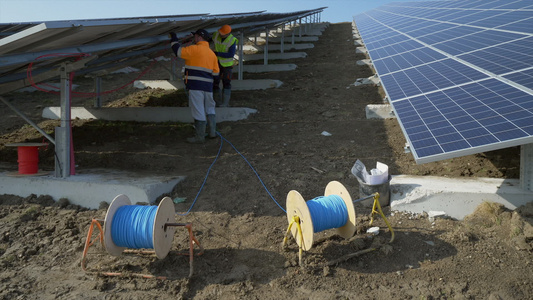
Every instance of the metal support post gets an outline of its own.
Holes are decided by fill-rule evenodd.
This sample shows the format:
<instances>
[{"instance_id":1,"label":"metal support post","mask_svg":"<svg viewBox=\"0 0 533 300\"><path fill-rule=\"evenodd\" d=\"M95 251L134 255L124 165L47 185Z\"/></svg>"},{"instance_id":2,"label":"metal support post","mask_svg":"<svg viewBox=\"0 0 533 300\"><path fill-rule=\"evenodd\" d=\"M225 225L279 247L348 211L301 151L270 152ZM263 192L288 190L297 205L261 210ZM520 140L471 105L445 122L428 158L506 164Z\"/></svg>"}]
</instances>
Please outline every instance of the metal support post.
<instances>
[{"instance_id":1,"label":"metal support post","mask_svg":"<svg viewBox=\"0 0 533 300\"><path fill-rule=\"evenodd\" d=\"M244 39L244 35L243 31L241 31L239 37L239 54L238 73L238 80L243 80L243 53Z\"/></svg>"},{"instance_id":2,"label":"metal support post","mask_svg":"<svg viewBox=\"0 0 533 300\"><path fill-rule=\"evenodd\" d=\"M284 44L285 28L285 23L283 23L281 29L281 37L280 52L283 53L284 53Z\"/></svg>"},{"instance_id":3,"label":"metal support post","mask_svg":"<svg viewBox=\"0 0 533 300\"><path fill-rule=\"evenodd\" d=\"M295 34L293 29L292 31L291 40L291 44L294 45L295 43Z\"/></svg>"},{"instance_id":4,"label":"metal support post","mask_svg":"<svg viewBox=\"0 0 533 300\"><path fill-rule=\"evenodd\" d=\"M55 149L56 154L55 171L55 176L65 178L70 176L70 169L71 163L70 159L71 129L70 131L71 119L70 94L70 82L69 73L67 73L67 67L65 63L63 63L60 68L60 77L61 81L60 85L61 117L60 127L56 127L56 134L55 138L56 142Z\"/></svg>"},{"instance_id":5,"label":"metal support post","mask_svg":"<svg viewBox=\"0 0 533 300\"><path fill-rule=\"evenodd\" d=\"M264 49L264 65L268 65L268 52L269 36L269 30L267 27L266 32L266 39Z\"/></svg>"},{"instance_id":6,"label":"metal support post","mask_svg":"<svg viewBox=\"0 0 533 300\"><path fill-rule=\"evenodd\" d=\"M94 80L96 95L94 105L95 108L100 108L102 107L101 90L101 84L102 82L101 77L98 76L94 78Z\"/></svg>"},{"instance_id":7,"label":"metal support post","mask_svg":"<svg viewBox=\"0 0 533 300\"><path fill-rule=\"evenodd\" d=\"M520 185L522 189L529 191L533 191L533 144L527 144L521 145L520 158Z\"/></svg>"},{"instance_id":8,"label":"metal support post","mask_svg":"<svg viewBox=\"0 0 533 300\"><path fill-rule=\"evenodd\" d=\"M178 75L177 64L177 60L173 59L171 59L170 62L170 78L173 82L174 81L178 80Z\"/></svg>"}]
</instances>

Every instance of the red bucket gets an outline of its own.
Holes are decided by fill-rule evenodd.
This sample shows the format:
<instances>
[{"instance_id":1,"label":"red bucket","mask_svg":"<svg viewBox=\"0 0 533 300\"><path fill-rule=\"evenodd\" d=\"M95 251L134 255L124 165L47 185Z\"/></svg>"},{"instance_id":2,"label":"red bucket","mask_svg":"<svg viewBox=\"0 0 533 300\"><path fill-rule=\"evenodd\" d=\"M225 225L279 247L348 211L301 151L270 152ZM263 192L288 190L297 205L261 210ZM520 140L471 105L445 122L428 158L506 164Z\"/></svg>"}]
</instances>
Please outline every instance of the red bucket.
<instances>
[{"instance_id":1,"label":"red bucket","mask_svg":"<svg viewBox=\"0 0 533 300\"><path fill-rule=\"evenodd\" d=\"M38 153L38 146L18 146L18 161L19 171L18 169L19 174L34 174L38 173L38 160L39 162Z\"/></svg>"}]
</instances>

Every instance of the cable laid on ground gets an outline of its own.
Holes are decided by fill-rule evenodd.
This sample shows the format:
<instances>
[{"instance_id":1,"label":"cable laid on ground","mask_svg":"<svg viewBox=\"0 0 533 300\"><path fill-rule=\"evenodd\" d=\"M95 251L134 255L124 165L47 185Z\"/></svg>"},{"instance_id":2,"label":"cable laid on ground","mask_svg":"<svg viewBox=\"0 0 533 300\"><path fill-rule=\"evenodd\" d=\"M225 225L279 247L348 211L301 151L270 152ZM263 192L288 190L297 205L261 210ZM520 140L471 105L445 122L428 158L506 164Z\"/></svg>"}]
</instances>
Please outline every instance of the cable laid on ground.
<instances>
[{"instance_id":1,"label":"cable laid on ground","mask_svg":"<svg viewBox=\"0 0 533 300\"><path fill-rule=\"evenodd\" d=\"M186 213L177 215L187 215L191 211L204 187L210 172L213 166L217 160L219 158L224 141L225 141L235 150L237 154L239 154L252 170L253 171L265 190L273 201L275 202L282 211L286 213L286 211L278 202L273 196L268 189L264 183L255 169L242 153L228 140L225 138L217 131L216 133L220 138L220 143L217 155L209 167L207 173L201 186L193 202L189 208Z\"/></svg>"}]
</instances>

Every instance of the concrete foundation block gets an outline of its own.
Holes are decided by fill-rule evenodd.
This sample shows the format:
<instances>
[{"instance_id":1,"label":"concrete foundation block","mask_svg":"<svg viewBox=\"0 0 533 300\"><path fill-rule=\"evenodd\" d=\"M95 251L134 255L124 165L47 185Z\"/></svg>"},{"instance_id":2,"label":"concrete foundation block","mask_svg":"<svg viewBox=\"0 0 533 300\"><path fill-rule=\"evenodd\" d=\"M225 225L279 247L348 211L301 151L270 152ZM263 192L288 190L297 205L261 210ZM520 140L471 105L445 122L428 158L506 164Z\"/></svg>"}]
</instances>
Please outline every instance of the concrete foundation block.
<instances>
[{"instance_id":1,"label":"concrete foundation block","mask_svg":"<svg viewBox=\"0 0 533 300\"><path fill-rule=\"evenodd\" d=\"M391 181L391 210L419 213L434 211L443 212L448 216L460 220L474 212L477 207L485 201L499 203L512 210L533 201L533 192L521 189L519 179L475 178L453 178L430 176L417 176L399 175L393 177Z\"/></svg>"},{"instance_id":2,"label":"concrete foundation block","mask_svg":"<svg viewBox=\"0 0 533 300\"><path fill-rule=\"evenodd\" d=\"M366 113L366 118L369 119L381 119L396 118L393 111L391 106L388 104L370 104L365 107Z\"/></svg>"},{"instance_id":3,"label":"concrete foundation block","mask_svg":"<svg viewBox=\"0 0 533 300\"><path fill-rule=\"evenodd\" d=\"M129 172L104 170L92 170L85 173L70 176L66 178L57 178L52 175L23 177L19 176L13 177L7 172L0 173L0 189L2 193L16 195L22 197L27 197L33 194L38 196L43 195L49 195L56 201L62 198L68 199L70 203L91 209L98 209L101 202L104 201L110 203L118 194L125 194L131 199L132 203L142 202L147 203L153 203L160 196L166 193L170 193L175 186L186 177L182 176L176 176L170 177L147 175Z\"/></svg>"}]
</instances>

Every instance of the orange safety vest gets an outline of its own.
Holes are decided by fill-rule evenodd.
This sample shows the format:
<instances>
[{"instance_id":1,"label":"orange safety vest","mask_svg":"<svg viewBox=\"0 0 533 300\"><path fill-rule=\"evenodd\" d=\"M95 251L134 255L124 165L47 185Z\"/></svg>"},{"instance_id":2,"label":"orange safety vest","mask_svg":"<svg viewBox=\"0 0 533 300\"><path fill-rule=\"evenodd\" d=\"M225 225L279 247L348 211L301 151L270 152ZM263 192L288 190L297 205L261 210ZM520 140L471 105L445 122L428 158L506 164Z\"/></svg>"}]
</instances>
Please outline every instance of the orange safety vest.
<instances>
[{"instance_id":1,"label":"orange safety vest","mask_svg":"<svg viewBox=\"0 0 533 300\"><path fill-rule=\"evenodd\" d=\"M205 41L201 41L196 44L185 47L180 47L177 51L176 55L185 60L185 82L187 89L194 90L201 90L209 92L212 92L213 88L213 77L218 76L220 71L217 58L213 51L209 47L209 43Z\"/></svg>"}]
</instances>

